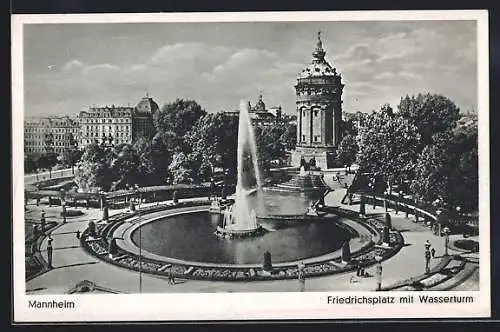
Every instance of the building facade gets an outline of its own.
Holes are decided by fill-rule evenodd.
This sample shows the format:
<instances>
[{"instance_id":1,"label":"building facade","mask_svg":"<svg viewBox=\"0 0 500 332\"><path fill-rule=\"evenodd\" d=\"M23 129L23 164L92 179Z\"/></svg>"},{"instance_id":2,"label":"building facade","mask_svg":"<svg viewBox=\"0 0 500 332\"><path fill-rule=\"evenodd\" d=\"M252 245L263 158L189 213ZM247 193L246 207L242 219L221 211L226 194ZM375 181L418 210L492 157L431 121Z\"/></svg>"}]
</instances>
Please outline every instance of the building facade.
<instances>
[{"instance_id":1,"label":"building facade","mask_svg":"<svg viewBox=\"0 0 500 332\"><path fill-rule=\"evenodd\" d=\"M250 100L248 103L249 116L251 120L253 125L272 125L276 123L276 121L282 118L282 110L281 106L266 108L262 95L260 95L258 100L256 104L252 107ZM239 110L232 111L225 111L224 114L231 116L239 116Z\"/></svg>"},{"instance_id":2,"label":"building facade","mask_svg":"<svg viewBox=\"0 0 500 332\"><path fill-rule=\"evenodd\" d=\"M320 33L318 33L318 39L311 63L298 75L297 82L295 86L296 94L297 128L297 144L296 149L292 154L292 165L300 165L301 156L308 161L314 157L316 165L324 169L332 166L335 151L342 138L342 94L344 86L341 76L326 60Z\"/></svg>"},{"instance_id":3,"label":"building facade","mask_svg":"<svg viewBox=\"0 0 500 332\"><path fill-rule=\"evenodd\" d=\"M81 111L79 115L80 131L80 146L83 148L89 144L94 143L103 144L111 146L125 143L132 144L137 138L142 136L149 137L154 131L153 115L159 108L156 102L148 96L145 96L135 107L127 106L118 106L90 107L88 111Z\"/></svg>"},{"instance_id":4,"label":"building facade","mask_svg":"<svg viewBox=\"0 0 500 332\"><path fill-rule=\"evenodd\" d=\"M28 155L38 155L53 152L61 155L65 150L77 147L79 139L79 124L77 120L66 116L62 117L53 117L29 118L24 121L24 152Z\"/></svg>"}]
</instances>

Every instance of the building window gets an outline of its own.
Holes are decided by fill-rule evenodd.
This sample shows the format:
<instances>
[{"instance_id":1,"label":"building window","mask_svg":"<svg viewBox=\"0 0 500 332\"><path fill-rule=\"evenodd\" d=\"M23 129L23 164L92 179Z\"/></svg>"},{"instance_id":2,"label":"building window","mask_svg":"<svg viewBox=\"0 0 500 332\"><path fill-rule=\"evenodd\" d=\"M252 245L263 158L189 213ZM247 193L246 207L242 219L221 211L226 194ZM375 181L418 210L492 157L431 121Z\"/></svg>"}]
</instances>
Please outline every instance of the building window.
<instances>
[{"instance_id":1,"label":"building window","mask_svg":"<svg viewBox=\"0 0 500 332\"><path fill-rule=\"evenodd\" d=\"M314 110L314 115L317 116L318 116L318 110Z\"/></svg>"},{"instance_id":2,"label":"building window","mask_svg":"<svg viewBox=\"0 0 500 332\"><path fill-rule=\"evenodd\" d=\"M302 141L305 141L306 137L305 135L302 135Z\"/></svg>"}]
</instances>

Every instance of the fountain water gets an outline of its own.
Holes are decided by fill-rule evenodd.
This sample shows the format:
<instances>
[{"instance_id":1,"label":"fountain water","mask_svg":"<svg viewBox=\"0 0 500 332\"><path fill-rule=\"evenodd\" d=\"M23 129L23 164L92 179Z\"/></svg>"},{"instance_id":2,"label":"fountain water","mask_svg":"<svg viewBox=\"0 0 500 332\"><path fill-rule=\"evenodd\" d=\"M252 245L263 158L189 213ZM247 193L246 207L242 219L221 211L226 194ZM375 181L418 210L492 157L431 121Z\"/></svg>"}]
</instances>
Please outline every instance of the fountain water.
<instances>
[{"instance_id":1,"label":"fountain water","mask_svg":"<svg viewBox=\"0 0 500 332\"><path fill-rule=\"evenodd\" d=\"M227 207L223 214L223 226L219 231L224 234L244 234L249 235L260 229L257 221L255 209L251 209L247 196L256 190L260 190L262 184L260 172L258 165L256 143L251 121L249 115L248 104L241 100L240 107L238 136L237 155L237 179L234 205ZM249 172L245 169L248 153L251 160L251 165L253 172ZM249 183L248 179L249 173L253 173L256 189Z\"/></svg>"}]
</instances>

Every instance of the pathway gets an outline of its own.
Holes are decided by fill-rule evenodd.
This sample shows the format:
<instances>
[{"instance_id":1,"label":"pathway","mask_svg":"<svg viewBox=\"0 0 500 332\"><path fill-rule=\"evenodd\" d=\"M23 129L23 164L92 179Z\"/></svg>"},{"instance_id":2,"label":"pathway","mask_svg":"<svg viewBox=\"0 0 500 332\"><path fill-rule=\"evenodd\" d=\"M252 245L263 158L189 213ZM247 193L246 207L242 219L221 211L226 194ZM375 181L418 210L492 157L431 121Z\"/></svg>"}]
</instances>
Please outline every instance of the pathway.
<instances>
[{"instance_id":1,"label":"pathway","mask_svg":"<svg viewBox=\"0 0 500 332\"><path fill-rule=\"evenodd\" d=\"M27 282L26 290L35 290L31 294L58 294L66 292L82 280L90 280L100 286L126 293L139 293L139 273L103 262L85 252L75 235L76 230L84 231L90 218L100 218L101 212L97 209L88 209L85 216L68 219L68 223L61 226L53 232L53 263L54 269ZM424 241L429 240L439 256L444 252L444 239L434 235L426 228L407 219L401 212L397 215L391 212L393 226L404 234L405 246L395 256L383 262L383 286L391 284L397 281L423 274L425 268L424 251ZM192 280L178 280L176 285L169 285L163 277L142 274L142 291L158 293L163 292L267 292L298 291L299 287L298 281L290 280L247 282L202 281ZM363 290L370 291L376 288L376 277L357 278L354 271L349 273L306 279L306 291L326 291L333 290L346 291ZM338 206L346 190L339 189L330 193L325 200L327 205ZM460 285L461 289L477 289L479 283L472 281ZM373 209L368 204L365 211L369 214L383 213L383 208ZM47 241L43 240L41 247L42 255L46 260ZM36 214L41 207L30 206L31 214ZM360 209L358 205L349 206L345 205L343 207L355 210ZM432 259L431 268L437 265L440 259ZM375 267L366 270L370 275L375 275ZM49 215L56 214L50 209L58 209L44 207ZM120 213L125 210L111 210L110 214Z\"/></svg>"},{"instance_id":2,"label":"pathway","mask_svg":"<svg viewBox=\"0 0 500 332\"><path fill-rule=\"evenodd\" d=\"M33 184L39 181L44 180L53 179L72 176L72 170L71 168L67 168L65 169L54 170L51 172L47 171L38 173L26 174L24 176L24 181L25 185L28 184Z\"/></svg>"}]
</instances>

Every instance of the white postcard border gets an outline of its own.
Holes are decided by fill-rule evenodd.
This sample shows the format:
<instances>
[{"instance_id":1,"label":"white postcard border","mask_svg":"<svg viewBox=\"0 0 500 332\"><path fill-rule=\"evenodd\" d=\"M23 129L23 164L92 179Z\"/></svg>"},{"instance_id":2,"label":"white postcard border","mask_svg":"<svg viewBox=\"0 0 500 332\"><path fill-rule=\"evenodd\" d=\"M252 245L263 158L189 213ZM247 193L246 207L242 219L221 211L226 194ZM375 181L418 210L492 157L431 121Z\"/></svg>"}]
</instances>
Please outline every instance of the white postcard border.
<instances>
[{"instance_id":1,"label":"white postcard border","mask_svg":"<svg viewBox=\"0 0 500 332\"><path fill-rule=\"evenodd\" d=\"M17 322L70 321L222 320L271 319L394 318L445 318L489 317L491 313L490 272L489 157L489 67L488 12L484 10L454 10L450 11L385 11L345 12L275 12L219 13L91 14L12 15L12 79L13 177L12 188L13 192L14 318ZM202 293L90 295L26 295L24 256L24 224L23 121L24 98L23 75L23 25L42 23L122 23L145 22L186 22L299 21L368 21L428 20L477 20L478 74L479 176L480 214L480 292L370 292L240 293ZM470 305L459 304L367 305L333 305L327 303L327 296L393 296L400 297L408 294L438 296L474 296L474 303ZM29 309L29 301L35 299L42 300L71 301L76 302L76 309Z\"/></svg>"}]
</instances>

